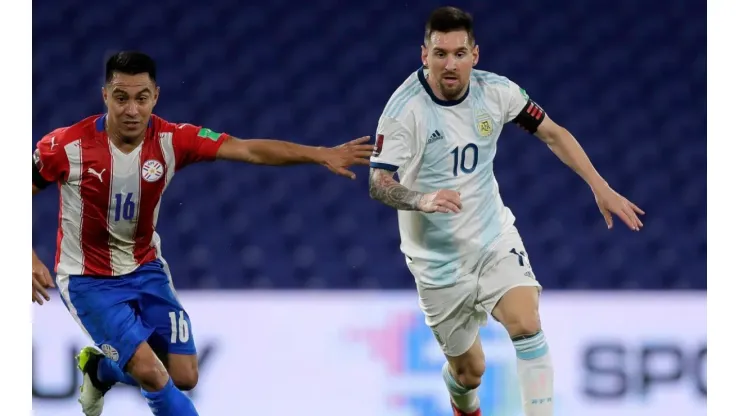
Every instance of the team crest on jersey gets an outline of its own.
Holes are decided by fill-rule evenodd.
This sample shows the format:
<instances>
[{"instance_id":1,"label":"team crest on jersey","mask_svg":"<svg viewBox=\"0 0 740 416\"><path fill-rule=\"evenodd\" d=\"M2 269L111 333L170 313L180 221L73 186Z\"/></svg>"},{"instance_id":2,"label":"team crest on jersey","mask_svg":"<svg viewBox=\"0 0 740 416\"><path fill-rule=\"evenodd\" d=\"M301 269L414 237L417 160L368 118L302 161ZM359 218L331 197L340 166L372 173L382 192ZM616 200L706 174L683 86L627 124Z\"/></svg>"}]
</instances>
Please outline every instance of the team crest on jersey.
<instances>
[{"instance_id":1,"label":"team crest on jersey","mask_svg":"<svg viewBox=\"0 0 740 416\"><path fill-rule=\"evenodd\" d=\"M100 347L104 355L108 358L115 362L119 361L119 354L117 350L115 348L108 344L104 344Z\"/></svg>"},{"instance_id":2,"label":"team crest on jersey","mask_svg":"<svg viewBox=\"0 0 740 416\"><path fill-rule=\"evenodd\" d=\"M490 114L486 113L480 113L476 118L476 125L477 131L479 135L485 137L490 136L493 132L493 119Z\"/></svg>"},{"instance_id":3,"label":"team crest on jersey","mask_svg":"<svg viewBox=\"0 0 740 416\"><path fill-rule=\"evenodd\" d=\"M158 180L163 176L164 172L164 167L161 162L152 159L144 162L142 166L142 177L145 181L150 182L154 182Z\"/></svg>"}]
</instances>

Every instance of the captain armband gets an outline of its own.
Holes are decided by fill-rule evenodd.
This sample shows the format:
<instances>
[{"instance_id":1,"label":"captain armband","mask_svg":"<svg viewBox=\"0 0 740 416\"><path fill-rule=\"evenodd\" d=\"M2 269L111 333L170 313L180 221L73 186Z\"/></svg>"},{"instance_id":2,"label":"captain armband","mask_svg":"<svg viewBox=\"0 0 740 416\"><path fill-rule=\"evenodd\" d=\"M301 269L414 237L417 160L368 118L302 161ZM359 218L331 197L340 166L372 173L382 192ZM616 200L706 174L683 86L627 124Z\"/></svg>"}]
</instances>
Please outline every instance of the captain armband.
<instances>
[{"instance_id":1,"label":"captain armband","mask_svg":"<svg viewBox=\"0 0 740 416\"><path fill-rule=\"evenodd\" d=\"M527 103L520 113L513 121L517 125L529 133L534 134L544 119L546 114L544 110L536 103L533 100L529 99Z\"/></svg>"}]
</instances>

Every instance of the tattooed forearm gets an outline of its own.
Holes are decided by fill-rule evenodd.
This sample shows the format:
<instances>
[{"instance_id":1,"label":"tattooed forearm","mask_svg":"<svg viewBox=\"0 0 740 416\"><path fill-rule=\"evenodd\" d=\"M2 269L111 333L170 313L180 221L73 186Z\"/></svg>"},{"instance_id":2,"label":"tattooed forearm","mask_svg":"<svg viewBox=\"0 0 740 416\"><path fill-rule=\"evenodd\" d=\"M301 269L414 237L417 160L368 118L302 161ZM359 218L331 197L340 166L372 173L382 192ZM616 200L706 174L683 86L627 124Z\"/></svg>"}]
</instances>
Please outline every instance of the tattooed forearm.
<instances>
[{"instance_id":1,"label":"tattooed forearm","mask_svg":"<svg viewBox=\"0 0 740 416\"><path fill-rule=\"evenodd\" d=\"M370 178L370 196L375 199L385 204L398 210L417 210L420 201L424 193L422 193L410 190L400 184L393 178L392 173L381 169L371 169Z\"/></svg>"}]
</instances>

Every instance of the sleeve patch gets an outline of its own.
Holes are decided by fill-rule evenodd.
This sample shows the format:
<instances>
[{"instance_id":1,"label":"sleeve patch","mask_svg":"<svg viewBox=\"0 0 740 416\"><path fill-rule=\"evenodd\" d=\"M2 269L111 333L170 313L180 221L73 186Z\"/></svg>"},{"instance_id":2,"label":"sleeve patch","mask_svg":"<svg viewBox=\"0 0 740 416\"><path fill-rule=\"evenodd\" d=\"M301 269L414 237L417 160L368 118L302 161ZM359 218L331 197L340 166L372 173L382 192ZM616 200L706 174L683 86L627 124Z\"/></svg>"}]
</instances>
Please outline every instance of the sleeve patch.
<instances>
[{"instance_id":1,"label":"sleeve patch","mask_svg":"<svg viewBox=\"0 0 740 416\"><path fill-rule=\"evenodd\" d=\"M381 154L383 146L384 139L384 135L382 134L377 134L376 139L375 146L373 152L373 157L377 157Z\"/></svg>"},{"instance_id":2,"label":"sleeve patch","mask_svg":"<svg viewBox=\"0 0 740 416\"><path fill-rule=\"evenodd\" d=\"M201 128L197 134L197 136L202 138L209 139L215 142L218 141L218 140L222 133L218 133L211 130L207 128Z\"/></svg>"}]
</instances>

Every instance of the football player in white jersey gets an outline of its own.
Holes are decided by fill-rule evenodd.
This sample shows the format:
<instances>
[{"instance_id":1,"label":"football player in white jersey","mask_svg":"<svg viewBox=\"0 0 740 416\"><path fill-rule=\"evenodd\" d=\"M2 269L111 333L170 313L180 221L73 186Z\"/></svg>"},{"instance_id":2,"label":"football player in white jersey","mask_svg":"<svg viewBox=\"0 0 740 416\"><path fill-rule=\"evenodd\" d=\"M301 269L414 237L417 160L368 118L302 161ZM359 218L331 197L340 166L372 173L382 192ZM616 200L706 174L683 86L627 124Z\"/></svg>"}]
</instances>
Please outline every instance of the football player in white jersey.
<instances>
[{"instance_id":1,"label":"football player in white jersey","mask_svg":"<svg viewBox=\"0 0 740 416\"><path fill-rule=\"evenodd\" d=\"M442 373L450 394L455 415L481 415L477 392L485 367L484 355L478 335L479 326L485 324L489 314L506 328L516 350L518 372L525 416L553 416L553 367L538 312L541 287L536 280L510 210L503 204L492 168L498 138L504 125L512 122L539 138L589 185L609 228L613 226L613 215L618 216L630 229L638 231L643 225L638 216L644 214L641 209L612 189L597 172L576 140L566 129L556 124L518 85L504 77L473 69L479 59L479 48L474 39L472 16L451 6L434 10L427 23L421 54L423 67L411 74L390 98L379 120L375 150L371 160L370 193L373 198L398 210L402 252L417 284L420 305L435 336L447 358Z\"/></svg>"}]
</instances>

